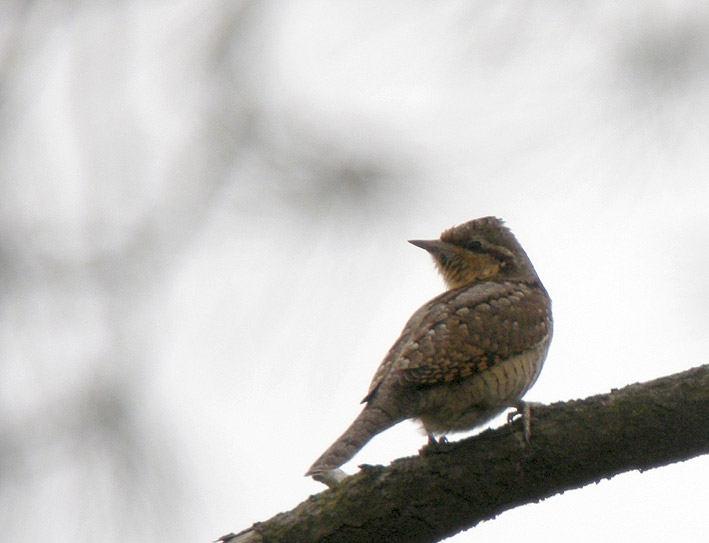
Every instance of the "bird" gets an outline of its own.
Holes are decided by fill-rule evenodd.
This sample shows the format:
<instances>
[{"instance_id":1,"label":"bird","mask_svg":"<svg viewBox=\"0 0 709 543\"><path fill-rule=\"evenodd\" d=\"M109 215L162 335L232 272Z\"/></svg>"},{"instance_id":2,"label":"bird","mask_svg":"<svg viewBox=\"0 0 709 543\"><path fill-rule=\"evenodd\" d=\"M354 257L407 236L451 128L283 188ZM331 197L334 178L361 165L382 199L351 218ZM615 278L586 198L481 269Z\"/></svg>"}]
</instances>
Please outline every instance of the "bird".
<instances>
[{"instance_id":1,"label":"bird","mask_svg":"<svg viewBox=\"0 0 709 543\"><path fill-rule=\"evenodd\" d=\"M414 245L430 253L448 289L425 304L414 313L376 371L364 400L365 407L348 428L310 467L306 475L331 486L345 476L340 467L349 460L376 435L404 420L413 419L421 423L430 443L436 443L450 433L470 430L480 426L508 408L521 405L521 398L537 380L550 346L553 325L550 298L525 251L502 219L488 215L445 230L437 240L408 240Z\"/></svg>"}]
</instances>

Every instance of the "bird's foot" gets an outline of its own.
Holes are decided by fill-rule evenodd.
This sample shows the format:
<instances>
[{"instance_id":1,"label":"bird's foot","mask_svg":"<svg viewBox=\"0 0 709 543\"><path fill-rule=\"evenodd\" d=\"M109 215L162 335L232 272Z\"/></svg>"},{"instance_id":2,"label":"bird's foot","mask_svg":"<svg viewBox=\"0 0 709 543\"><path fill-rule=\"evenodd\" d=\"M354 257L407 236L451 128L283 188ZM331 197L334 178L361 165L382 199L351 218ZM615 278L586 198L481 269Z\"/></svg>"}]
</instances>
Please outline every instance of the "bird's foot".
<instances>
[{"instance_id":1,"label":"bird's foot","mask_svg":"<svg viewBox=\"0 0 709 543\"><path fill-rule=\"evenodd\" d=\"M443 435L437 439L433 433L427 431L426 433L428 438L428 442L427 445L430 446L440 444L447 444L448 442L448 438L444 435Z\"/></svg>"},{"instance_id":2,"label":"bird's foot","mask_svg":"<svg viewBox=\"0 0 709 543\"><path fill-rule=\"evenodd\" d=\"M507 422L509 423L519 416L522 416L523 431L524 443L529 445L531 438L531 407L540 404L536 402L527 402L520 400L509 405L515 410L507 414Z\"/></svg>"},{"instance_id":3,"label":"bird's foot","mask_svg":"<svg viewBox=\"0 0 709 543\"><path fill-rule=\"evenodd\" d=\"M443 448L438 445L444 445L449 443L448 439L444 435L437 438L435 436L432 432L426 431L428 439L427 443L419 450L419 455L424 456L430 454L436 454L443 453L447 452L447 448Z\"/></svg>"}]
</instances>

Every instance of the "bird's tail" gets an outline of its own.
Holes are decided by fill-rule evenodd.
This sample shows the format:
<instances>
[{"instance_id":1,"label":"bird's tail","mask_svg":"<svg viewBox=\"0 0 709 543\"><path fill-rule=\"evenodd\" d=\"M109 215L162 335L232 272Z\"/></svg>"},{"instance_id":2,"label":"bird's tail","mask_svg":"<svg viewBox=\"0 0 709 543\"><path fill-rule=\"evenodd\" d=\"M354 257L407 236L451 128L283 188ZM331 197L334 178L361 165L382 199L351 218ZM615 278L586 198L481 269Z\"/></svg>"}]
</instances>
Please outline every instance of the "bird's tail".
<instances>
[{"instance_id":1,"label":"bird's tail","mask_svg":"<svg viewBox=\"0 0 709 543\"><path fill-rule=\"evenodd\" d=\"M379 407L370 404L364 408L360 414L349 427L315 462L307 472L305 476L313 476L339 467L350 459L370 440L379 433L404 419L392 415Z\"/></svg>"}]
</instances>

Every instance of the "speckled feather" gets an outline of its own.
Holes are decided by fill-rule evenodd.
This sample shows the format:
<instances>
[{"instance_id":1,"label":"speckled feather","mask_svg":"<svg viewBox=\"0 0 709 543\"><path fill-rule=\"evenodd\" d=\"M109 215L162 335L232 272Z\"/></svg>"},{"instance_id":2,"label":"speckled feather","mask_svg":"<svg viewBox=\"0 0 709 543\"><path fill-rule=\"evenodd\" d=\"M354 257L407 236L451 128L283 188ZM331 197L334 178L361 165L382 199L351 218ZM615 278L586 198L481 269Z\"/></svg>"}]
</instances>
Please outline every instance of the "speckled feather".
<instances>
[{"instance_id":1,"label":"speckled feather","mask_svg":"<svg viewBox=\"0 0 709 543\"><path fill-rule=\"evenodd\" d=\"M397 379L401 386L431 386L461 380L488 369L500 361L525 351L547 339L551 331L551 304L541 285L510 281L502 282L484 281L445 292L424 305L410 318L397 342L393 346L376 372L364 401L369 401L389 372Z\"/></svg>"}]
</instances>

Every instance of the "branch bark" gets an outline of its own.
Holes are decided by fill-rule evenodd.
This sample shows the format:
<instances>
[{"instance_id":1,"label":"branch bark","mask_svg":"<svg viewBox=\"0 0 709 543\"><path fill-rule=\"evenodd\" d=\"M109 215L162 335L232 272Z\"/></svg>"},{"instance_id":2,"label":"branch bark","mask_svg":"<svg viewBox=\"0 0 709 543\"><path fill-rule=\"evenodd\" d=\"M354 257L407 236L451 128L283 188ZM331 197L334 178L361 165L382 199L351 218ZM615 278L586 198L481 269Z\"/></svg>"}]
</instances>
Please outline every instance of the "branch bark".
<instances>
[{"instance_id":1,"label":"branch bark","mask_svg":"<svg viewBox=\"0 0 709 543\"><path fill-rule=\"evenodd\" d=\"M291 511L279 514L236 535L223 536L222 540L232 543L310 542L349 543L357 541L434 542L494 517L506 510L632 470L645 470L709 453L709 364L680 373L585 399L532 407L532 436L529 445L522 440L522 422L518 421L458 442L424 447L417 456L396 460L388 467L363 465L360 472L346 479L335 488L310 497Z\"/></svg>"}]
</instances>

